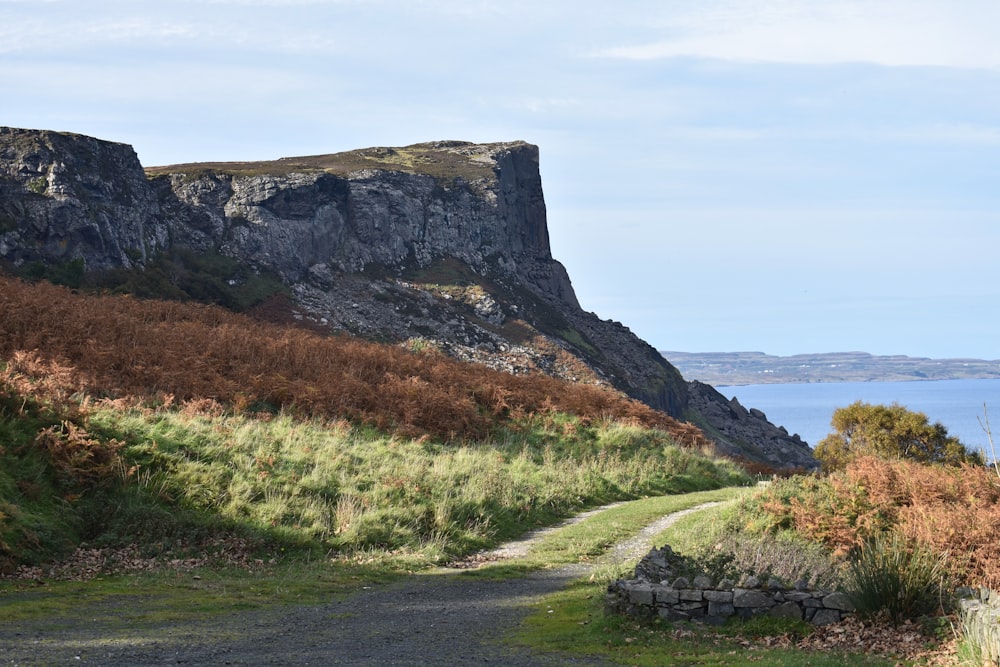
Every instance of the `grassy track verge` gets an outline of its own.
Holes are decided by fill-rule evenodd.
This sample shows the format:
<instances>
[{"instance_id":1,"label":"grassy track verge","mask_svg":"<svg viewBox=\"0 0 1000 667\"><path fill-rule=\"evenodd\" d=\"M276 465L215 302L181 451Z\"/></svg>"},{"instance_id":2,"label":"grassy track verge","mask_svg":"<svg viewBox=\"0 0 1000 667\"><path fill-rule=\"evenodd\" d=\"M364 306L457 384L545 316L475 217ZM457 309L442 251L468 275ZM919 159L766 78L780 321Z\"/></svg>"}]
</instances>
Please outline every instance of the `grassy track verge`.
<instances>
[{"instance_id":1,"label":"grassy track verge","mask_svg":"<svg viewBox=\"0 0 1000 667\"><path fill-rule=\"evenodd\" d=\"M496 563L468 572L467 576L505 577L538 569L556 567L576 563L586 563L597 566L592 576L610 579L625 570L630 564L610 561L607 554L612 546L627 539L655 520L665 515L684 510L709 502L726 500L743 495L750 490L745 487L730 487L721 489L676 495L660 496L624 503L596 514L588 519L550 532L533 545L527 555L513 561Z\"/></svg>"},{"instance_id":2,"label":"grassy track verge","mask_svg":"<svg viewBox=\"0 0 1000 667\"><path fill-rule=\"evenodd\" d=\"M307 561L287 559L254 573L241 569L198 568L189 572L161 571L141 575L101 577L87 581L55 581L42 584L8 581L0 582L0 617L6 620L47 619L57 626L83 616L103 625L124 626L183 621L266 606L319 603L414 572L413 567L426 568L425 562L403 553L391 554L374 550L364 554L357 554L351 559ZM610 546L627 538L660 516L708 502L734 497L746 491L738 488L650 498L627 503L599 513L587 520L552 531L535 545L526 557L465 572L460 575L499 578L521 575L533 570L575 563L600 562L600 557ZM622 564L608 563L608 573Z\"/></svg>"},{"instance_id":3,"label":"grassy track verge","mask_svg":"<svg viewBox=\"0 0 1000 667\"><path fill-rule=\"evenodd\" d=\"M749 663L792 667L806 664L821 667L847 664L880 666L902 664L898 661L856 654L810 652L791 648L779 648L751 642L755 636L786 635L808 632L808 627L801 624L784 624L765 619L745 624L728 625L723 628L707 628L692 624L641 623L620 616L604 616L603 599L607 583L634 567L633 563L606 563L560 592L547 596L536 604L532 613L512 640L516 644L529 646L541 652L562 652L578 655L598 656L620 664L647 667L667 665L728 665ZM539 558L543 553L558 554L573 540L572 533L606 534L625 522L631 523L631 533L645 519L688 508L711 500L736 499L745 494L747 489L726 489L718 491L635 501L576 526L541 546L528 558ZM711 523L725 506L708 509L685 518L683 530L690 530L693 523ZM655 540L655 545L670 541L670 529Z\"/></svg>"},{"instance_id":4,"label":"grassy track verge","mask_svg":"<svg viewBox=\"0 0 1000 667\"><path fill-rule=\"evenodd\" d=\"M388 562L347 564L288 562L254 574L244 570L203 568L188 572L155 572L150 574L104 577L85 581L58 581L32 586L16 582L0 582L0 619L5 622L46 620L53 628L78 622L82 619L109 628L120 628L190 621L252 609L292 604L319 604L356 591L363 587L387 582L406 573L405 564Z\"/></svg>"}]
</instances>

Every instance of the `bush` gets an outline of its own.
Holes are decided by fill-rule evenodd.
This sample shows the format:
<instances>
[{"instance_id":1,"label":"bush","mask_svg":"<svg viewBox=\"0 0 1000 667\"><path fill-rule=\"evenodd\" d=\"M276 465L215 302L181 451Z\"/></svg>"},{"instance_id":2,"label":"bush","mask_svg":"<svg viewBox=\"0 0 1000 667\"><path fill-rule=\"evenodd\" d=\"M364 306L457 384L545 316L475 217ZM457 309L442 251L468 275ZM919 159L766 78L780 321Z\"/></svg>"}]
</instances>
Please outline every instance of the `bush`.
<instances>
[{"instance_id":1,"label":"bush","mask_svg":"<svg viewBox=\"0 0 1000 667\"><path fill-rule=\"evenodd\" d=\"M842 469L853 459L860 456L874 456L890 460L903 459L926 463L938 463L956 466L968 464L983 465L985 461L980 453L969 449L956 438L948 435L946 427L939 423L930 424L925 413L911 411L898 404L888 405L872 405L859 401L834 412L831 423L835 430L816 445L815 454L826 473Z\"/></svg>"},{"instance_id":2,"label":"bush","mask_svg":"<svg viewBox=\"0 0 1000 667\"><path fill-rule=\"evenodd\" d=\"M862 619L885 615L894 623L927 615L940 608L944 591L950 590L945 558L926 547L905 538L893 531L876 534L867 540L849 558L850 596Z\"/></svg>"}]
</instances>

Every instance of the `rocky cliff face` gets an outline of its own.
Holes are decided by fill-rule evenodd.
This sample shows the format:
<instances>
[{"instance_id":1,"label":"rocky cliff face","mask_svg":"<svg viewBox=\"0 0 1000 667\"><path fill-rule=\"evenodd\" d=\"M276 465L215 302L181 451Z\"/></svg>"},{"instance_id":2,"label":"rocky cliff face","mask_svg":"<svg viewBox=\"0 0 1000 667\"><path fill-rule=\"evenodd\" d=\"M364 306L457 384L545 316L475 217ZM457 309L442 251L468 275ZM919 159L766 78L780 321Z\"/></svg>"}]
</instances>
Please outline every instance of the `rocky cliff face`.
<instances>
[{"instance_id":1,"label":"rocky cliff face","mask_svg":"<svg viewBox=\"0 0 1000 667\"><path fill-rule=\"evenodd\" d=\"M52 132L0 128L0 257L16 265L33 260L56 262L83 259L89 269L140 266L151 253L165 247L167 238L157 216L158 208L156 195L150 188L134 151L130 146L106 142L84 136Z\"/></svg>"},{"instance_id":2,"label":"rocky cliff face","mask_svg":"<svg viewBox=\"0 0 1000 667\"><path fill-rule=\"evenodd\" d=\"M513 372L539 370L576 381L606 383L677 417L698 421L726 450L778 466L815 464L807 446L792 442L779 447L745 446L733 430L728 437L718 428L734 421L730 412L712 409L713 399L692 401L692 390L663 357L621 325L581 310L565 268L551 257L536 147L522 142L476 145L460 142L442 142L264 162L183 165L143 170L130 147L76 135L0 128L0 259L16 269L31 263L82 263L87 271L115 268L142 270L157 257L180 248L232 257L260 272L277 274L293 294L293 316L316 326L413 346L433 346L455 356Z\"/></svg>"}]
</instances>

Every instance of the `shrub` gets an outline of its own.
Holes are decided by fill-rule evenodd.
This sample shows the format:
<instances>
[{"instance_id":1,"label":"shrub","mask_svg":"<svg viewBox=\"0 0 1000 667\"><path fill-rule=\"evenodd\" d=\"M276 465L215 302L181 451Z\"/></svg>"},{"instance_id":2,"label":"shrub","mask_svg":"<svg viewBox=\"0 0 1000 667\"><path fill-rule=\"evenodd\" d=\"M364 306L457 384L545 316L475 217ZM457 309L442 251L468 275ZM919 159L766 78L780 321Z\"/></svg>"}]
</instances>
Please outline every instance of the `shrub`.
<instances>
[{"instance_id":1,"label":"shrub","mask_svg":"<svg viewBox=\"0 0 1000 667\"><path fill-rule=\"evenodd\" d=\"M891 460L904 459L927 463L940 463L956 466L965 464L984 465L984 459L980 453L969 449L956 438L948 435L946 427L939 423L930 424L925 413L911 411L898 404L888 405L872 405L859 401L833 412L831 423L835 431L819 442L814 453L826 472L842 469L854 458L860 456L874 456Z\"/></svg>"}]
</instances>

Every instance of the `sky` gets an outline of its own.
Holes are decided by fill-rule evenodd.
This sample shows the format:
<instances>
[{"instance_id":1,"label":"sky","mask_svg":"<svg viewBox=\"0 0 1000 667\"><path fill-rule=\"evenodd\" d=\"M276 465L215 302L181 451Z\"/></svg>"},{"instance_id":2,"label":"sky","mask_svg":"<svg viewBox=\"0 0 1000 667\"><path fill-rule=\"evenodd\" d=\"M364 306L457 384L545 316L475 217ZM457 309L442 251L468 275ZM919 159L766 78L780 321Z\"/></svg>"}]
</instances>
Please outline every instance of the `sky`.
<instances>
[{"instance_id":1,"label":"sky","mask_svg":"<svg viewBox=\"0 0 1000 667\"><path fill-rule=\"evenodd\" d=\"M523 140L539 145L553 256L566 266L583 308L624 324L658 349L693 352L758 351L779 355L847 351L932 357L1000 359L1000 44L1000 4L994 0L347 0L0 0L0 125L75 132L131 144L145 166L201 161L256 160L448 139L484 142Z\"/></svg>"}]
</instances>

